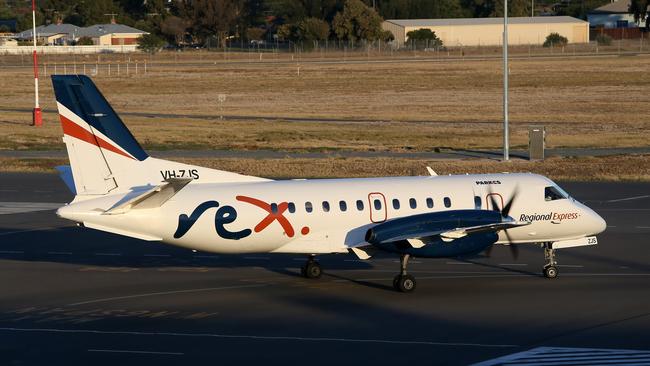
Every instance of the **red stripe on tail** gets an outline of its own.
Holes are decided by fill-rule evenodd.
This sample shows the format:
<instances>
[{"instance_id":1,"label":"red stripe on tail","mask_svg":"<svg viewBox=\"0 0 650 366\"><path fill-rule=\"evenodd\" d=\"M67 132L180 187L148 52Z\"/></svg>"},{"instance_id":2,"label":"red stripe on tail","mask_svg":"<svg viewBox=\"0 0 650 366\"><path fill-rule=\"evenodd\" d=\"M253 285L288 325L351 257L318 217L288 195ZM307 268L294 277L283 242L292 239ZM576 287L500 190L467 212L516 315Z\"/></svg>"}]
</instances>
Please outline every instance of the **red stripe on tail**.
<instances>
[{"instance_id":1,"label":"red stripe on tail","mask_svg":"<svg viewBox=\"0 0 650 366\"><path fill-rule=\"evenodd\" d=\"M60 118L63 129L64 134L71 136L91 144L105 149L124 156L128 158L133 159L133 158L101 138L97 136L92 134L86 130L62 115L60 115Z\"/></svg>"}]
</instances>

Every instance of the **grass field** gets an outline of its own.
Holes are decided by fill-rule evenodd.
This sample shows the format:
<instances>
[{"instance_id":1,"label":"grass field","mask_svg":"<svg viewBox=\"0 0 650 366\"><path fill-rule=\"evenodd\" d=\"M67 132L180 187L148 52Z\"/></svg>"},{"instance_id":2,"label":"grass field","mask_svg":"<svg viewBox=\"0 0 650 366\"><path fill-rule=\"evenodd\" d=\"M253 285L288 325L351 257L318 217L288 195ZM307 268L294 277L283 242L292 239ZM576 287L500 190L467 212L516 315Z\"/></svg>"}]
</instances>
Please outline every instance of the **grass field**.
<instances>
[{"instance_id":1,"label":"grass field","mask_svg":"<svg viewBox=\"0 0 650 366\"><path fill-rule=\"evenodd\" d=\"M437 147L492 149L501 147L501 101L502 76L500 60L451 60L368 62L311 61L278 63L235 63L216 60L195 65L169 63L149 67L146 75L140 74L125 76L124 64L118 77L114 63L111 76L107 75L106 65L102 65L94 79L118 112L141 112L200 116L192 119L166 116L159 118L122 116L136 137L149 149L225 149L236 150L269 149L288 151L353 150L396 151L430 151ZM650 113L647 102L650 91L650 56L628 56L622 57L519 59L511 61L510 96L511 146L526 147L528 126L535 124L547 125L547 147L650 147ZM44 128L29 127L31 113L14 111L33 107L33 82L30 68L8 67L0 69L0 111L0 149L61 149L61 130L55 114L46 112ZM41 106L54 111L55 105L49 78L41 78ZM219 103L219 94L225 94L226 102ZM223 121L211 117L225 115ZM322 122L333 118L342 122ZM83 70L80 62L77 71Z\"/></svg>"}]
</instances>

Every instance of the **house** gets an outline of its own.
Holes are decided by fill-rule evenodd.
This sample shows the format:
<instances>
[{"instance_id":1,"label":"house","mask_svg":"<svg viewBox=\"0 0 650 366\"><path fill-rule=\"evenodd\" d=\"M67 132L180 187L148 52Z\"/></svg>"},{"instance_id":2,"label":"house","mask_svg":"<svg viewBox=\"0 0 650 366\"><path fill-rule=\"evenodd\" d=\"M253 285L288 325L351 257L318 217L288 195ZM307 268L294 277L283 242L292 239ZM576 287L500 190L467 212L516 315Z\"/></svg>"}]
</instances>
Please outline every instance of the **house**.
<instances>
[{"instance_id":1,"label":"house","mask_svg":"<svg viewBox=\"0 0 650 366\"><path fill-rule=\"evenodd\" d=\"M588 21L591 27L599 28L600 27L608 29L613 28L637 28L642 25L634 21L634 15L629 10L631 2L630 0L617 0L588 12Z\"/></svg>"},{"instance_id":2,"label":"house","mask_svg":"<svg viewBox=\"0 0 650 366\"><path fill-rule=\"evenodd\" d=\"M85 37L92 39L94 45L106 46L109 45L133 45L137 43L137 38L148 33L125 25L112 23L108 24L100 24L87 27L80 27L70 24L57 23L44 26L40 26L36 28L37 41L42 44L47 45L74 45L80 38ZM18 40L32 40L32 30L30 29L15 35Z\"/></svg>"}]
</instances>

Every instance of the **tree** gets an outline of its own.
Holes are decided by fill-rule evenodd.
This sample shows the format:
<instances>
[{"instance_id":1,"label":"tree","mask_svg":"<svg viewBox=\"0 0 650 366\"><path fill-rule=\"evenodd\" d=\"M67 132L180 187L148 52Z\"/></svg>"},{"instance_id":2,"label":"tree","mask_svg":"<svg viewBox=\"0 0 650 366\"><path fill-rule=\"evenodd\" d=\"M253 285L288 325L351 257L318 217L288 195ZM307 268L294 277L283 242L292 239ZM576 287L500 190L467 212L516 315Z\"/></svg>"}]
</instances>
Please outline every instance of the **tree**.
<instances>
[{"instance_id":1,"label":"tree","mask_svg":"<svg viewBox=\"0 0 650 366\"><path fill-rule=\"evenodd\" d=\"M299 39L307 41L318 41L325 40L329 38L330 28L327 22L323 20L315 18L307 18L298 23L297 30L297 35Z\"/></svg>"},{"instance_id":2,"label":"tree","mask_svg":"<svg viewBox=\"0 0 650 366\"><path fill-rule=\"evenodd\" d=\"M650 5L650 0L631 0L629 10L634 16L635 22L640 23L645 20L645 28L650 30L650 17L647 10Z\"/></svg>"},{"instance_id":3,"label":"tree","mask_svg":"<svg viewBox=\"0 0 650 366\"><path fill-rule=\"evenodd\" d=\"M360 40L374 40L381 39L383 32L381 25L382 19L375 10L371 9L359 0L346 0L343 10L335 15L332 26L338 38L342 40L349 40L353 41Z\"/></svg>"},{"instance_id":4,"label":"tree","mask_svg":"<svg viewBox=\"0 0 650 366\"><path fill-rule=\"evenodd\" d=\"M263 38L266 31L265 29L257 27L251 27L246 30L246 37L248 40L255 41L261 41Z\"/></svg>"},{"instance_id":5,"label":"tree","mask_svg":"<svg viewBox=\"0 0 650 366\"><path fill-rule=\"evenodd\" d=\"M221 0L217 1L211 0L195 0L185 5L193 23L193 31L204 38L215 35L219 40L222 47L226 48L227 37L237 32L237 25L244 14L244 0Z\"/></svg>"},{"instance_id":6,"label":"tree","mask_svg":"<svg viewBox=\"0 0 650 366\"><path fill-rule=\"evenodd\" d=\"M168 37L173 40L175 44L179 44L183 43L185 34L188 27L188 22L181 18L173 15L167 17L161 22L160 27L161 32Z\"/></svg>"},{"instance_id":7,"label":"tree","mask_svg":"<svg viewBox=\"0 0 650 366\"><path fill-rule=\"evenodd\" d=\"M145 34L138 38L137 43L138 43L137 48L145 52L153 54L153 53L157 52L161 49L164 44L163 40L157 36L153 34Z\"/></svg>"}]
</instances>

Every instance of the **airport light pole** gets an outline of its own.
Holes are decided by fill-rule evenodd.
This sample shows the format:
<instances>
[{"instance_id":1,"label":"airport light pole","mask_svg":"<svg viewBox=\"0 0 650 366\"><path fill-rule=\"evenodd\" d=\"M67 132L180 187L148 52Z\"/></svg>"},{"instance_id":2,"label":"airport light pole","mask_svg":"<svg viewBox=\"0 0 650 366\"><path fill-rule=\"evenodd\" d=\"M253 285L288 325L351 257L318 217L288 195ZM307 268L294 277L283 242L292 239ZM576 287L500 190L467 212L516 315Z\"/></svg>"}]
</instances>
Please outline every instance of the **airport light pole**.
<instances>
[{"instance_id":1,"label":"airport light pole","mask_svg":"<svg viewBox=\"0 0 650 366\"><path fill-rule=\"evenodd\" d=\"M503 95L503 113L504 117L503 146L503 161L509 161L509 137L508 114L508 76L509 72L508 67L508 9L507 0L504 0L504 19L503 42L503 80L504 84Z\"/></svg>"},{"instance_id":2,"label":"airport light pole","mask_svg":"<svg viewBox=\"0 0 650 366\"><path fill-rule=\"evenodd\" d=\"M42 114L39 103L39 88L38 73L37 50L37 41L36 30L35 11L36 9L35 4L35 0L32 0L33 29L33 63L35 87L35 106L33 110L33 116L32 125L38 127L42 126Z\"/></svg>"}]
</instances>

